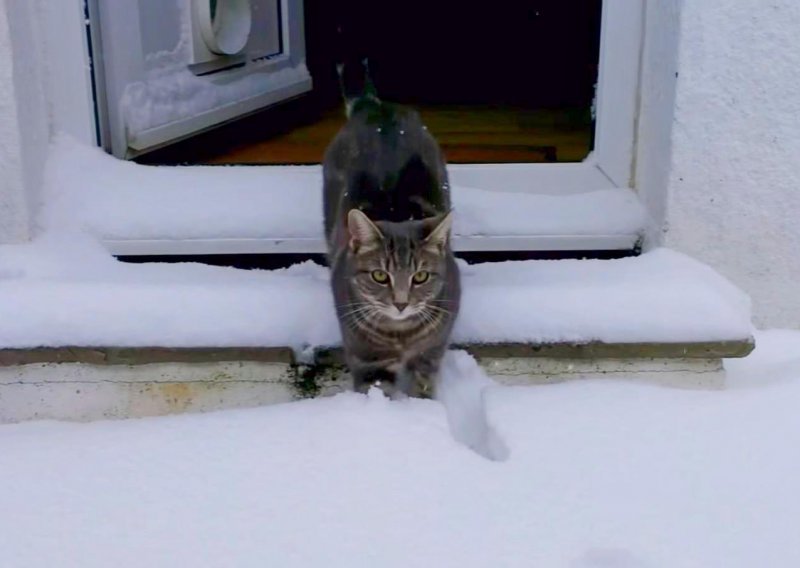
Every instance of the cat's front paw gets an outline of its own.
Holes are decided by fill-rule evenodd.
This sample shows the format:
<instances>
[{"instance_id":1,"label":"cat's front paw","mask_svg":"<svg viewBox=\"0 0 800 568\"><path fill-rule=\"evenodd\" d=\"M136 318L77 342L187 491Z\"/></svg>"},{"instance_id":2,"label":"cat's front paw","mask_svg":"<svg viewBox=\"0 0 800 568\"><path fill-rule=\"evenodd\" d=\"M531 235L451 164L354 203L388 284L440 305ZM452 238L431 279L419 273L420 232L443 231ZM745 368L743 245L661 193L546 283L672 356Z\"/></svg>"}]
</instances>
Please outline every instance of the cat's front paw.
<instances>
[{"instance_id":1,"label":"cat's front paw","mask_svg":"<svg viewBox=\"0 0 800 568\"><path fill-rule=\"evenodd\" d=\"M430 399L434 397L433 381L427 376L418 375L412 384L408 395L415 398Z\"/></svg>"}]
</instances>

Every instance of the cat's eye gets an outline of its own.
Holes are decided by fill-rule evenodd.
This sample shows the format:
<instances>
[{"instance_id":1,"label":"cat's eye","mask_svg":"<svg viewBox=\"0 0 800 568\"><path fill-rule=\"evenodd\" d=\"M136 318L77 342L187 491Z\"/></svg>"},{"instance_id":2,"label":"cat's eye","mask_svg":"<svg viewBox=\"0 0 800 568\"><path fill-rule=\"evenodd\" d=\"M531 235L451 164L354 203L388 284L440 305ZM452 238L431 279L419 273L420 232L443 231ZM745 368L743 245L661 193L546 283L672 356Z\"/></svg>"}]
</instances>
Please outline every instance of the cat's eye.
<instances>
[{"instance_id":1,"label":"cat's eye","mask_svg":"<svg viewBox=\"0 0 800 568\"><path fill-rule=\"evenodd\" d=\"M412 282L415 284L422 284L429 280L430 274L429 272L422 270L415 273L412 278Z\"/></svg>"},{"instance_id":2,"label":"cat's eye","mask_svg":"<svg viewBox=\"0 0 800 568\"><path fill-rule=\"evenodd\" d=\"M388 273L382 270L374 270L371 272L371 276L374 281L380 284L384 284L388 283L389 279Z\"/></svg>"}]
</instances>

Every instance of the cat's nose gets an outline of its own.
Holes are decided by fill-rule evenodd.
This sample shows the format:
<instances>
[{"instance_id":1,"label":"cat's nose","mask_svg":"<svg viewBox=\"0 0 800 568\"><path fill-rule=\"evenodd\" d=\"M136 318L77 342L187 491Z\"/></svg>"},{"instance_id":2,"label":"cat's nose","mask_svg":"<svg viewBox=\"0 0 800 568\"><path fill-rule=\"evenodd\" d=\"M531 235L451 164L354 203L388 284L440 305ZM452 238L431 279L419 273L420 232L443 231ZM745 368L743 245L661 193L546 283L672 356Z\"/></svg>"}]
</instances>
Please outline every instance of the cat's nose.
<instances>
[{"instance_id":1,"label":"cat's nose","mask_svg":"<svg viewBox=\"0 0 800 568\"><path fill-rule=\"evenodd\" d=\"M408 302L395 302L394 304L398 310L401 314L408 305Z\"/></svg>"}]
</instances>

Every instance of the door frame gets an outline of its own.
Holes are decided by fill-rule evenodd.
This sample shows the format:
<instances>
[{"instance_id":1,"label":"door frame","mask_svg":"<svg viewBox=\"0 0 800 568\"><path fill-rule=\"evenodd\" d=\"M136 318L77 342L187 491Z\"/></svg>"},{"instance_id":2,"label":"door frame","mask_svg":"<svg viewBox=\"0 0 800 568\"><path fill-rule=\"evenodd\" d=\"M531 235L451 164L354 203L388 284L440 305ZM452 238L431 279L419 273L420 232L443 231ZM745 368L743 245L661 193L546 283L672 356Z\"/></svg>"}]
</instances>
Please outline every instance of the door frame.
<instances>
[{"instance_id":1,"label":"door frame","mask_svg":"<svg viewBox=\"0 0 800 568\"><path fill-rule=\"evenodd\" d=\"M507 192L537 193L555 195L574 195L603 190L627 191L635 194L635 164L637 120L639 111L646 0L604 0L602 8L599 66L596 102L595 146L591 153L581 163L513 164L455 164L448 167L453 185ZM277 235L258 239L215 238L158 240L122 239L105 240L114 254L156 255L179 254L237 254L319 252L325 249L320 239L294 239ZM636 248L653 227L644 227L639 231L623 234L567 235L559 234L503 235L480 235L456 236L455 248L459 250L612 250ZM258 166L263 173L265 186L269 184L270 174L282 168L298 166ZM72 0L81 3L99 0Z\"/></svg>"},{"instance_id":2,"label":"door frame","mask_svg":"<svg viewBox=\"0 0 800 568\"><path fill-rule=\"evenodd\" d=\"M456 164L448 166L454 177L454 183L475 187L493 185L506 191L533 191L551 194L577 193L600 189L634 187L635 169L634 160L639 99L645 11L645 0L603 0L601 24L599 67L596 91L595 114L596 118L594 148L581 163L511 164Z\"/></svg>"},{"instance_id":3,"label":"door frame","mask_svg":"<svg viewBox=\"0 0 800 568\"><path fill-rule=\"evenodd\" d=\"M129 159L167 144L182 140L310 90L312 85L311 78L305 63L305 47L302 0L278 0L281 18L281 54L257 61L248 61L244 68L224 71L199 79L222 85L233 83L242 78L260 74L280 74L280 82L267 92L252 95L175 120L134 131L124 121L122 112L113 112L109 105L119 104L125 93L120 91L121 81L109 80L112 73L137 80L146 86L149 81L143 66L138 4L133 0L113 4L113 10L100 8L103 0L84 0L90 48L93 59L93 92L101 147L120 158ZM103 39L104 34L108 37L125 37L120 49L113 43ZM191 0L181 0L185 3L181 9L192 13ZM109 58L115 63L110 74L104 63Z\"/></svg>"}]
</instances>

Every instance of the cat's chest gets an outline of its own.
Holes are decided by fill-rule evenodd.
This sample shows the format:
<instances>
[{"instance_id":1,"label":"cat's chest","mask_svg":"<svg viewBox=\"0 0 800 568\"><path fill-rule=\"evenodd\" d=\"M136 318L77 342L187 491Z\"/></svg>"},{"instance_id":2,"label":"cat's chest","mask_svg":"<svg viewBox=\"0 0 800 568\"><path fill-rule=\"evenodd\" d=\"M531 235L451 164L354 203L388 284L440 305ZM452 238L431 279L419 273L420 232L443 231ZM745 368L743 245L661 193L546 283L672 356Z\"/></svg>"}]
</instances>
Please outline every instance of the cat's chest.
<instances>
[{"instance_id":1,"label":"cat's chest","mask_svg":"<svg viewBox=\"0 0 800 568\"><path fill-rule=\"evenodd\" d=\"M395 359L400 362L416 357L424 350L431 331L424 323L420 323L400 332L394 329L377 327L369 329L362 329L357 331L352 338L353 342L361 347L366 356L384 359Z\"/></svg>"},{"instance_id":2,"label":"cat's chest","mask_svg":"<svg viewBox=\"0 0 800 568\"><path fill-rule=\"evenodd\" d=\"M355 357L356 363L360 365L377 366L394 373L398 373L405 369L407 369L412 362L420 358L425 352L425 350L407 346L397 345L395 349L375 347L367 348L366 344L361 344L359 349L353 349L350 355Z\"/></svg>"}]
</instances>

